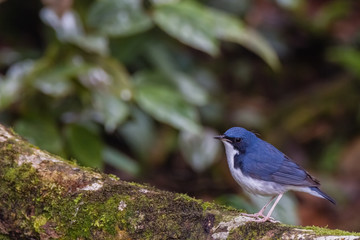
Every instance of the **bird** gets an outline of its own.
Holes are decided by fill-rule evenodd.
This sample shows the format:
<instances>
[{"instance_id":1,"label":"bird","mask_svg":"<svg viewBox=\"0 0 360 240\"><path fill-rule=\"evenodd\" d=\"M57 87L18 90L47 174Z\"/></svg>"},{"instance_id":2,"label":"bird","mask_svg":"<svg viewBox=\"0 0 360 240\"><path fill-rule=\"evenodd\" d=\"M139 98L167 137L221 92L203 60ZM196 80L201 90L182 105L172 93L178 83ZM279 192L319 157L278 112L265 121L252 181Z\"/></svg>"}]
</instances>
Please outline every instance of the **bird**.
<instances>
[{"instance_id":1,"label":"bird","mask_svg":"<svg viewBox=\"0 0 360 240\"><path fill-rule=\"evenodd\" d=\"M269 143L259 138L252 132L240 127L232 127L226 131L223 135L215 136L214 138L222 141L224 145L227 158L228 165L232 176L242 189L252 194L264 196L271 196L270 200L258 213L252 214L243 214L254 217L254 221L258 222L275 221L271 215L284 193L290 190L305 192L310 194L327 200L336 205L335 200L319 189L320 182L312 176L303 168L293 161L286 155ZM264 213L265 210L275 198L277 198L265 217Z\"/></svg>"}]
</instances>

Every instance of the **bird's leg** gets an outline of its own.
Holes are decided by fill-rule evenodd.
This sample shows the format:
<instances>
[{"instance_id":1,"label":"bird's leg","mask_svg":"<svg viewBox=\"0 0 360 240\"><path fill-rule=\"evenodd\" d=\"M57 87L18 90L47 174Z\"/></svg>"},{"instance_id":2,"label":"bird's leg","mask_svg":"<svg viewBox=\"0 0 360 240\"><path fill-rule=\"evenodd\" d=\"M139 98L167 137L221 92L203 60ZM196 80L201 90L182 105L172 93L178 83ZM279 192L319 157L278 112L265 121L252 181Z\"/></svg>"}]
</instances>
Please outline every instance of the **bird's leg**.
<instances>
[{"instance_id":1,"label":"bird's leg","mask_svg":"<svg viewBox=\"0 0 360 240\"><path fill-rule=\"evenodd\" d=\"M273 221L270 216L271 216L271 215L275 208L278 203L283 195L283 193L281 194L279 194L272 207L266 216L267 217L263 217L265 218L254 220L257 222L264 222L269 221L267 220Z\"/></svg>"},{"instance_id":2,"label":"bird's leg","mask_svg":"<svg viewBox=\"0 0 360 240\"><path fill-rule=\"evenodd\" d=\"M264 211L275 198L277 196L273 196L269 201L269 202L265 204L263 208L257 213L253 214L242 213L242 215L247 216L253 217L257 218L262 217L264 218L265 216L263 214Z\"/></svg>"},{"instance_id":3,"label":"bird's leg","mask_svg":"<svg viewBox=\"0 0 360 240\"><path fill-rule=\"evenodd\" d=\"M275 198L277 196L273 196L269 201L259 212L255 214L257 217L262 216L260 217L265 217L263 214L263 213L265 210Z\"/></svg>"}]
</instances>

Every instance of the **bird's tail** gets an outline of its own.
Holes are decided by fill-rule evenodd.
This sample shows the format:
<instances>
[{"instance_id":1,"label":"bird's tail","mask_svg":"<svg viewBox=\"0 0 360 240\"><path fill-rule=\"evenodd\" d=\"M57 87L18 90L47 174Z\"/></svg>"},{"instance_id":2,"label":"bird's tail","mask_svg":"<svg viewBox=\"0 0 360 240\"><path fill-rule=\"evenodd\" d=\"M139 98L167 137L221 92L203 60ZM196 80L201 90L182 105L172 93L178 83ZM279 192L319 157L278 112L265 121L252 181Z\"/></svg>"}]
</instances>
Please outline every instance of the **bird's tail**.
<instances>
[{"instance_id":1,"label":"bird's tail","mask_svg":"<svg viewBox=\"0 0 360 240\"><path fill-rule=\"evenodd\" d=\"M309 187L311 191L311 194L321 197L328 200L329 201L335 205L336 205L336 204L335 200L323 192L317 187Z\"/></svg>"}]
</instances>

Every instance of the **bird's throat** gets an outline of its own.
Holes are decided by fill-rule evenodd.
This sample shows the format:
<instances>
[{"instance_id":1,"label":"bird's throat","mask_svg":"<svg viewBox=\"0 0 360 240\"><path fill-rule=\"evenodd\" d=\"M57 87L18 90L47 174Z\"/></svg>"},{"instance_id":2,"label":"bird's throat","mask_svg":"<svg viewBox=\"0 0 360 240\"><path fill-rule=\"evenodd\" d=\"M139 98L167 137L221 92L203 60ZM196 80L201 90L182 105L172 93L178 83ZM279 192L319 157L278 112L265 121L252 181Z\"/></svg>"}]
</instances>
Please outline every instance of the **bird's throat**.
<instances>
[{"instance_id":1,"label":"bird's throat","mask_svg":"<svg viewBox=\"0 0 360 240\"><path fill-rule=\"evenodd\" d=\"M225 147L228 164L230 168L239 169L241 170L242 168L242 157L243 153L242 153L231 144L227 142L223 142Z\"/></svg>"}]
</instances>

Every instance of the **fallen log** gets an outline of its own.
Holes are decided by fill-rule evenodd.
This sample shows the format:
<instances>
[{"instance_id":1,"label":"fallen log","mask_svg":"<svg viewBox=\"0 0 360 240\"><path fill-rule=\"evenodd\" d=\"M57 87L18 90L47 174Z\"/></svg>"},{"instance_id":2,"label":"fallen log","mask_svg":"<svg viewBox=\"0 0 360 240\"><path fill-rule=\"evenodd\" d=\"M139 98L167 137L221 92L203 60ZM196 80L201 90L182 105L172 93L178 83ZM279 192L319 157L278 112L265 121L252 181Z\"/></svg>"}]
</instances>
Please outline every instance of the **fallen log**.
<instances>
[{"instance_id":1,"label":"fallen log","mask_svg":"<svg viewBox=\"0 0 360 240\"><path fill-rule=\"evenodd\" d=\"M0 239L134 239L311 239L360 239L360 234L321 228L306 228L286 225L278 223L259 223L251 222L252 218L240 215L240 211L230 208L192 198L186 195L159 190L153 187L130 182L122 181L116 177L83 167L42 150L24 140L10 129L0 125Z\"/></svg>"}]
</instances>

